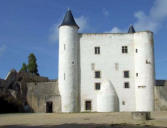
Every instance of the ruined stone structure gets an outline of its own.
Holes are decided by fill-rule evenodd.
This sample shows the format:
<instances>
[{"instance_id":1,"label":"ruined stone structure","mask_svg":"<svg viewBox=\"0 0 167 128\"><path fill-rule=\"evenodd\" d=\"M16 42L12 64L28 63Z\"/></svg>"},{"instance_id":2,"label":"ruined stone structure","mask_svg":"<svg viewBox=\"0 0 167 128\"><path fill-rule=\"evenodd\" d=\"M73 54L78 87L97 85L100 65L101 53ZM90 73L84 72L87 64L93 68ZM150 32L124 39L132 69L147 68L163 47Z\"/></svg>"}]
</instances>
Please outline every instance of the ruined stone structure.
<instances>
[{"instance_id":1,"label":"ruined stone structure","mask_svg":"<svg viewBox=\"0 0 167 128\"><path fill-rule=\"evenodd\" d=\"M27 101L29 105L33 110L35 112L61 112L61 100L58 87L58 82L56 81L54 82L41 82L33 83L35 82L27 83L28 90L27 91Z\"/></svg>"},{"instance_id":2,"label":"ruined stone structure","mask_svg":"<svg viewBox=\"0 0 167 128\"><path fill-rule=\"evenodd\" d=\"M27 92L29 87L27 85L28 82L35 82L33 83L42 82L47 82L50 80L46 77L42 77L34 75L30 73L24 72L18 72L15 70L11 70L6 77L5 80L1 79L0 80L0 107L1 105L0 113L9 112L23 112L28 111L26 112L35 111L28 105L27 98Z\"/></svg>"},{"instance_id":3,"label":"ruined stone structure","mask_svg":"<svg viewBox=\"0 0 167 128\"><path fill-rule=\"evenodd\" d=\"M154 103L155 107L155 111L167 111L167 81L165 80L157 80L156 82L156 86L154 86L154 97L155 105Z\"/></svg>"}]
</instances>

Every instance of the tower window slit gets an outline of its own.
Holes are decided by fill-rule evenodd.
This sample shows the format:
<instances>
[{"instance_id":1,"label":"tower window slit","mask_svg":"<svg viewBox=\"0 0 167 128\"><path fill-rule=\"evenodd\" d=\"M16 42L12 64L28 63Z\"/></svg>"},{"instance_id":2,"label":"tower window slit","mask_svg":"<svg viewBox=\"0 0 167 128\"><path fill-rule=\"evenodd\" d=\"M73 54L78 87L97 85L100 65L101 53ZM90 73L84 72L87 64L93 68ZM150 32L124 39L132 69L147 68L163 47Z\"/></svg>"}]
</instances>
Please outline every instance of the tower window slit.
<instances>
[{"instance_id":1,"label":"tower window slit","mask_svg":"<svg viewBox=\"0 0 167 128\"><path fill-rule=\"evenodd\" d=\"M64 50L66 50L66 44L64 44Z\"/></svg>"},{"instance_id":2,"label":"tower window slit","mask_svg":"<svg viewBox=\"0 0 167 128\"><path fill-rule=\"evenodd\" d=\"M66 78L66 76L64 72L64 81Z\"/></svg>"}]
</instances>

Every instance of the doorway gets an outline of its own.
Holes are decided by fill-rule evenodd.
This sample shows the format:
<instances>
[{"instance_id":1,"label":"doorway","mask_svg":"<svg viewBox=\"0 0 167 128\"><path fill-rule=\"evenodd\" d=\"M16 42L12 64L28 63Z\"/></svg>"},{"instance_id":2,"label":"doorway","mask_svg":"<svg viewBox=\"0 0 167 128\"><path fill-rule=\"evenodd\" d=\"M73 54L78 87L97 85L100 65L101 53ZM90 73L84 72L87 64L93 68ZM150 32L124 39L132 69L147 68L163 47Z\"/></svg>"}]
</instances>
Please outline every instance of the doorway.
<instances>
[{"instance_id":1,"label":"doorway","mask_svg":"<svg viewBox=\"0 0 167 128\"><path fill-rule=\"evenodd\" d=\"M89 100L85 101L85 110L91 110L91 102L92 101Z\"/></svg>"},{"instance_id":2,"label":"doorway","mask_svg":"<svg viewBox=\"0 0 167 128\"><path fill-rule=\"evenodd\" d=\"M53 111L53 102L49 101L47 101L46 104L46 113L52 113Z\"/></svg>"}]
</instances>

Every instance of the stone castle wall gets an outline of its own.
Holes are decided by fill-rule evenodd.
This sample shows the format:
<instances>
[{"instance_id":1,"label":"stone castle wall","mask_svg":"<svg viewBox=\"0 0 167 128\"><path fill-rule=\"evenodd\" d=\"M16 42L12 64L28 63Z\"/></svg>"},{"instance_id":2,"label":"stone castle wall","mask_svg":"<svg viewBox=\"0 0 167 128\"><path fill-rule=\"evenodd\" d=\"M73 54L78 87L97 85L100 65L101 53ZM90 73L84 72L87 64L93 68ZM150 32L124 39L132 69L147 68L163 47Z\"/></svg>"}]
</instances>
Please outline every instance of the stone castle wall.
<instances>
[{"instance_id":1,"label":"stone castle wall","mask_svg":"<svg viewBox=\"0 0 167 128\"><path fill-rule=\"evenodd\" d=\"M155 111L167 111L167 81L163 80L157 80L156 82L156 86L154 86L154 98L155 104L153 105L155 105L154 109L155 107Z\"/></svg>"},{"instance_id":2,"label":"stone castle wall","mask_svg":"<svg viewBox=\"0 0 167 128\"><path fill-rule=\"evenodd\" d=\"M28 87L27 96L27 100L28 104L31 108L33 112L46 112L46 102L48 102L48 101L53 103L53 112L60 112L61 110L61 104L59 91L58 86L58 82L40 82L34 83L36 82L30 82L32 83L27 83L27 89Z\"/></svg>"},{"instance_id":3,"label":"stone castle wall","mask_svg":"<svg viewBox=\"0 0 167 128\"><path fill-rule=\"evenodd\" d=\"M61 97L59 93L58 84L58 82L57 81L54 81L50 82L40 82L34 83L36 82L27 83L27 89L28 87L27 96L27 101L29 105L33 111L34 112L46 112L46 102L48 101L52 101L53 103L53 112L61 112ZM156 82L156 86L154 86L154 103L155 111L167 111L167 81L163 80L157 80Z\"/></svg>"}]
</instances>

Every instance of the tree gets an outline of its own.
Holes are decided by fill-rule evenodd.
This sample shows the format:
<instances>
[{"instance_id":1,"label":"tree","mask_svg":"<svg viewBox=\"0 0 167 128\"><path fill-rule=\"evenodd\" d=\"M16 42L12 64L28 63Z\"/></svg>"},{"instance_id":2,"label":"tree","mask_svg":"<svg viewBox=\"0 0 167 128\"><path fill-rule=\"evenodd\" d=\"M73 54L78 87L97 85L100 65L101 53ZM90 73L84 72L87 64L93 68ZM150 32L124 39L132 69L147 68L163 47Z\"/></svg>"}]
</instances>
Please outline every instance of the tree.
<instances>
[{"instance_id":1,"label":"tree","mask_svg":"<svg viewBox=\"0 0 167 128\"><path fill-rule=\"evenodd\" d=\"M37 60L34 54L32 52L28 57L28 67L27 65L28 72L33 73L31 74L39 75L38 71L38 67L36 62Z\"/></svg>"},{"instance_id":2,"label":"tree","mask_svg":"<svg viewBox=\"0 0 167 128\"><path fill-rule=\"evenodd\" d=\"M27 72L27 66L23 61L22 68L21 67L20 71Z\"/></svg>"}]
</instances>

